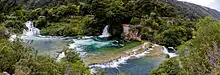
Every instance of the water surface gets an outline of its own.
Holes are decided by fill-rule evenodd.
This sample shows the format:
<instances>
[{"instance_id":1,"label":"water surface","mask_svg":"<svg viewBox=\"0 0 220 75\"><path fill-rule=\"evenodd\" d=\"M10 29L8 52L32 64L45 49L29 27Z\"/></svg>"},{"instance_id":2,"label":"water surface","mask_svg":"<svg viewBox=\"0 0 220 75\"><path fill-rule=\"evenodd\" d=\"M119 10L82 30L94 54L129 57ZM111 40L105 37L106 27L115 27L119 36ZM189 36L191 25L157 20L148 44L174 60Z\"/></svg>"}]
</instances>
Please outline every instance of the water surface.
<instances>
[{"instance_id":1,"label":"water surface","mask_svg":"<svg viewBox=\"0 0 220 75\"><path fill-rule=\"evenodd\" d=\"M110 68L104 69L106 75L117 75L121 72L126 74L127 75L149 75L149 74L154 68L158 67L161 62L163 61L163 57L143 57L143 58L128 60L127 63L123 64L122 64L117 68Z\"/></svg>"}]
</instances>

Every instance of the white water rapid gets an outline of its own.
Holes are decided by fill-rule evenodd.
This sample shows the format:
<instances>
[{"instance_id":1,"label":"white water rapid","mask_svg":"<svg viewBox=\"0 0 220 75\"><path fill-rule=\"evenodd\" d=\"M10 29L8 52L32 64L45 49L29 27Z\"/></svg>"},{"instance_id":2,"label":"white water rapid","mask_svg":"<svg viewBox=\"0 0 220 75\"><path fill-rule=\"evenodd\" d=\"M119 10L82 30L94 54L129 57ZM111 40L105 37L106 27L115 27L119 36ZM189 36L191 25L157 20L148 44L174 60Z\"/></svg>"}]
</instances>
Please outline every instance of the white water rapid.
<instances>
[{"instance_id":1,"label":"white water rapid","mask_svg":"<svg viewBox=\"0 0 220 75\"><path fill-rule=\"evenodd\" d=\"M164 54L168 54L170 58L176 57L179 56L175 53L169 53L167 47L166 49L163 45L164 51L163 50Z\"/></svg>"},{"instance_id":2,"label":"white water rapid","mask_svg":"<svg viewBox=\"0 0 220 75\"><path fill-rule=\"evenodd\" d=\"M134 53L128 56L122 57L119 58L119 59L111 61L112 62L108 62L103 64L96 64L88 66L92 69L90 69L91 73L92 74L98 72L94 69L98 67L99 68L115 68L119 67L120 64L126 64L127 60L134 58L141 58L145 56L149 53L151 52L148 52L152 50L152 48L149 48L143 52L138 54L134 51L136 51L136 49L132 50L132 53ZM148 42L143 45L143 46L148 44Z\"/></svg>"},{"instance_id":3,"label":"white water rapid","mask_svg":"<svg viewBox=\"0 0 220 75\"><path fill-rule=\"evenodd\" d=\"M41 36L40 33L40 29L39 29L35 27L34 26L33 22L31 21L27 21L26 23L25 21L25 26L29 29L25 29L24 28L23 33L21 37L21 40L22 38L24 42L28 43L33 46L34 44L34 46L38 46L42 48L39 49L46 49L43 51L42 52L49 50L47 51L52 51L47 53L53 53L53 51L55 55L55 50L59 50L60 52L60 48L56 47L54 48L49 46L53 46L56 45L51 43L55 43L59 41L58 40L64 39L64 38L56 36ZM57 60L55 61L59 62L64 56L65 58L65 53L63 52L59 54L58 55ZM8 40L13 41L16 36L17 35L12 35L10 39Z\"/></svg>"},{"instance_id":4,"label":"white water rapid","mask_svg":"<svg viewBox=\"0 0 220 75\"><path fill-rule=\"evenodd\" d=\"M104 37L108 37L111 36L109 32L108 31L109 26L107 25L106 25L103 31L102 35L98 36L102 38Z\"/></svg>"},{"instance_id":5,"label":"white water rapid","mask_svg":"<svg viewBox=\"0 0 220 75\"><path fill-rule=\"evenodd\" d=\"M141 58L145 56L149 53L150 53L150 51L154 49L151 49L154 47L161 46L157 44L153 44L152 47L152 48L150 48L149 48L145 51L139 54L136 53L137 50L136 49L132 50L133 55L132 53L131 55L124 57L120 57L119 59L113 60L113 61L101 64L96 64L88 66L91 68L91 70L90 68L91 74L92 74L97 72L96 68L116 68L121 67L118 65L122 64L126 64L127 60L137 58ZM170 58L178 56L176 53L169 53L167 49L163 46L163 50L164 54L168 54L170 57ZM150 43L147 42L145 43L144 43L142 47L144 48L144 47Z\"/></svg>"},{"instance_id":6,"label":"white water rapid","mask_svg":"<svg viewBox=\"0 0 220 75\"><path fill-rule=\"evenodd\" d=\"M38 28L34 27L33 22L31 21L27 21L25 24L28 29L26 31L24 28L23 35L24 36L33 36L40 35L40 30Z\"/></svg>"},{"instance_id":7,"label":"white water rapid","mask_svg":"<svg viewBox=\"0 0 220 75\"><path fill-rule=\"evenodd\" d=\"M96 48L100 48L111 44L113 41L97 41L91 38L94 38L91 36L85 36L83 37L81 38L83 39L73 39L74 43L69 44L69 49L74 49L76 53L77 52L81 58L83 58L87 55L86 48L87 50L86 46L92 46Z\"/></svg>"}]
</instances>

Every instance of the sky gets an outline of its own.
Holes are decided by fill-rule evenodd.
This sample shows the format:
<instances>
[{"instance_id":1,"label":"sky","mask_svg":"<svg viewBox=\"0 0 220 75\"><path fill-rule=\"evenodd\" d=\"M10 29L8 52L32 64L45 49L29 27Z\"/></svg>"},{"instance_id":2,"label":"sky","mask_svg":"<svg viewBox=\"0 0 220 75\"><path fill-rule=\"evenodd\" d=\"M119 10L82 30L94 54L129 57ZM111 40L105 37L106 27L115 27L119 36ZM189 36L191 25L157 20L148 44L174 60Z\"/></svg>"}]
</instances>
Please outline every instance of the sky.
<instances>
[{"instance_id":1,"label":"sky","mask_svg":"<svg viewBox=\"0 0 220 75\"><path fill-rule=\"evenodd\" d=\"M178 0L180 1L184 1L196 4L208 7L214 9L215 9L219 11L220 11L220 0Z\"/></svg>"}]
</instances>

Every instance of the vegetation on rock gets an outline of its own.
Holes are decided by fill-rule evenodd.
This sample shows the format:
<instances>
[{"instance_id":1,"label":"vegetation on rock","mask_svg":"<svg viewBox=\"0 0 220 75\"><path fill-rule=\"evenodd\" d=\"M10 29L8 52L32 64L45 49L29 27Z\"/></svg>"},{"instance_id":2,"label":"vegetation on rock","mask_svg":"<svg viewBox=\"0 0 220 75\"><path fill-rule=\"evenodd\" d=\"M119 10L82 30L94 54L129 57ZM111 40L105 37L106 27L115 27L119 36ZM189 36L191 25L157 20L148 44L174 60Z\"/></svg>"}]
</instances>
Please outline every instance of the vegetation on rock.
<instances>
[{"instance_id":1,"label":"vegetation on rock","mask_svg":"<svg viewBox=\"0 0 220 75\"><path fill-rule=\"evenodd\" d=\"M196 30L195 34L195 38L184 43L178 47L179 54L180 56L176 58L172 59L170 59L160 65L157 69L153 70L151 74L154 75L158 74L173 75L192 75L196 74L201 75L216 75L220 74L219 69L220 71L220 67L219 62L220 62L219 58L219 46L220 34L219 36L220 28L220 21L216 21L209 17L204 18L206 19L201 19L196 25L197 32Z\"/></svg>"}]
</instances>

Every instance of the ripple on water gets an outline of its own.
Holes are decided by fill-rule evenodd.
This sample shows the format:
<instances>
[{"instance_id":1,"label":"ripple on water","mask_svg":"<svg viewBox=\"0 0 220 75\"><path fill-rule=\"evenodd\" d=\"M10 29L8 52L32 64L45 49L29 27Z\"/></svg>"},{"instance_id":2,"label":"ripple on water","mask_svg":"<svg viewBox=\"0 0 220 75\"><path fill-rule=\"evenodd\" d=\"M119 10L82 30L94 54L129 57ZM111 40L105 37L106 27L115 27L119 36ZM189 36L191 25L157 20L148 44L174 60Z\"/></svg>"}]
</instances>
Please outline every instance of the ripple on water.
<instances>
[{"instance_id":1,"label":"ripple on water","mask_svg":"<svg viewBox=\"0 0 220 75\"><path fill-rule=\"evenodd\" d=\"M113 75L117 75L122 72L125 73L127 74L125 75L147 75L155 68L163 61L163 57L145 57L143 58L128 60L126 64L122 64L118 65L121 67L116 68L112 68L98 69L100 70L104 70L105 72L105 74Z\"/></svg>"}]
</instances>

